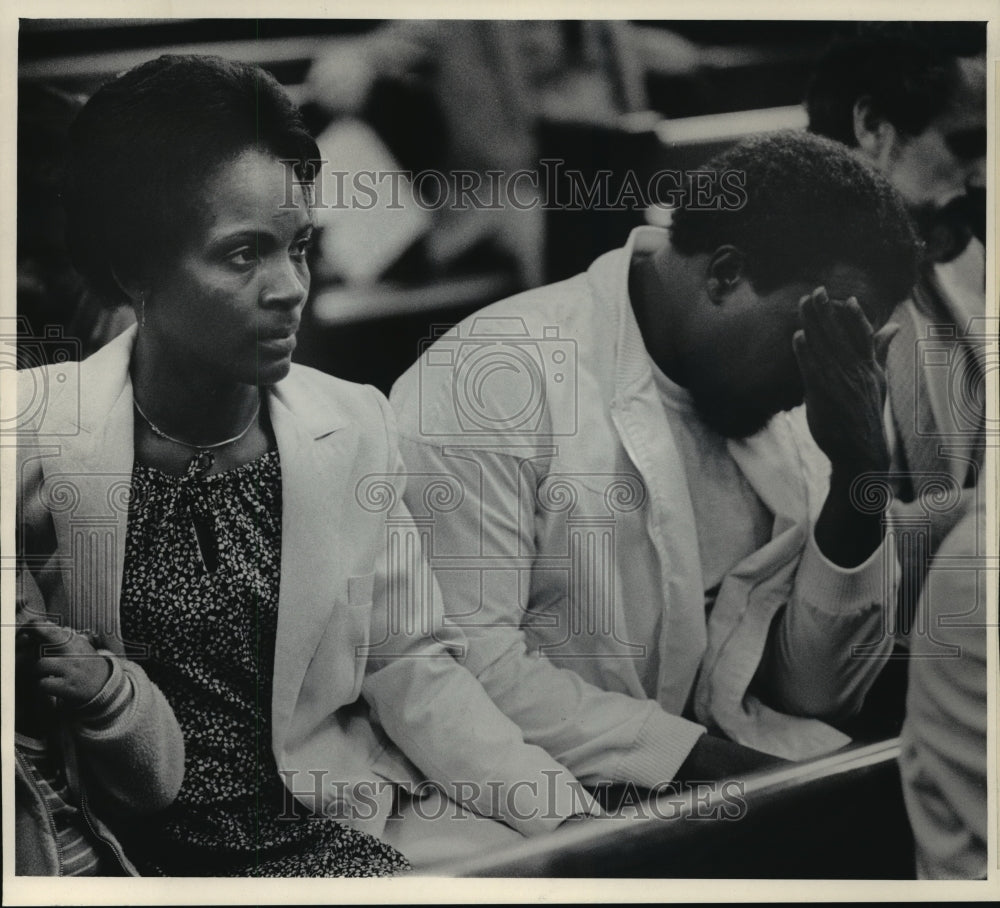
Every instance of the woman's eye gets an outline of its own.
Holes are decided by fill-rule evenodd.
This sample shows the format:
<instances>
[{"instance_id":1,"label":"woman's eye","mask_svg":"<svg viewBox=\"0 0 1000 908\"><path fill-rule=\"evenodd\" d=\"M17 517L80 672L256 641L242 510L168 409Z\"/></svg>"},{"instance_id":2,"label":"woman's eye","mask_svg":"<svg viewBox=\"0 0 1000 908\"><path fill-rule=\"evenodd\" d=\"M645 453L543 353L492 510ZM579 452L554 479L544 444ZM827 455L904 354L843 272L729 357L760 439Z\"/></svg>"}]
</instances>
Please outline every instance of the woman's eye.
<instances>
[{"instance_id":1,"label":"woman's eye","mask_svg":"<svg viewBox=\"0 0 1000 908\"><path fill-rule=\"evenodd\" d=\"M292 246L291 253L296 260L302 260L306 258L312 242L312 238L308 237L299 241Z\"/></svg>"},{"instance_id":2,"label":"woman's eye","mask_svg":"<svg viewBox=\"0 0 1000 908\"><path fill-rule=\"evenodd\" d=\"M252 248L248 247L244 247L231 253L228 257L228 261L238 267L245 268L250 267L256 263L258 258L256 251Z\"/></svg>"}]
</instances>

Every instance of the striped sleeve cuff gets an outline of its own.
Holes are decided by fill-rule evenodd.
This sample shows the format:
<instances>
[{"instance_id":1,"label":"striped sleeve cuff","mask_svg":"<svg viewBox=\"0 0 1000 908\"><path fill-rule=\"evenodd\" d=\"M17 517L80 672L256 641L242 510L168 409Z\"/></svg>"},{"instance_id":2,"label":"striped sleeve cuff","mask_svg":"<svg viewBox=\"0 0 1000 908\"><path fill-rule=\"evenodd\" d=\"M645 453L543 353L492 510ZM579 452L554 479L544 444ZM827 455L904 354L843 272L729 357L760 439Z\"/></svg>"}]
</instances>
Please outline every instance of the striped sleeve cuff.
<instances>
[{"instance_id":1,"label":"striped sleeve cuff","mask_svg":"<svg viewBox=\"0 0 1000 908\"><path fill-rule=\"evenodd\" d=\"M113 726L126 712L134 697L134 690L131 679L121 667L120 660L109 655L102 653L111 665L111 674L102 689L89 701L76 710L75 717L77 722L92 731L104 731Z\"/></svg>"},{"instance_id":2,"label":"striped sleeve cuff","mask_svg":"<svg viewBox=\"0 0 1000 908\"><path fill-rule=\"evenodd\" d=\"M645 787L652 788L671 782L696 742L707 731L704 727L679 716L669 714L656 707L640 731L631 750L622 760L619 770L620 777Z\"/></svg>"},{"instance_id":3,"label":"striped sleeve cuff","mask_svg":"<svg viewBox=\"0 0 1000 908\"><path fill-rule=\"evenodd\" d=\"M843 568L833 563L822 554L815 540L814 532L810 532L796 577L796 590L799 597L818 610L835 615L845 614L885 603L892 598L888 589L890 563L896 556L885 539L865 562L853 568Z\"/></svg>"}]
</instances>

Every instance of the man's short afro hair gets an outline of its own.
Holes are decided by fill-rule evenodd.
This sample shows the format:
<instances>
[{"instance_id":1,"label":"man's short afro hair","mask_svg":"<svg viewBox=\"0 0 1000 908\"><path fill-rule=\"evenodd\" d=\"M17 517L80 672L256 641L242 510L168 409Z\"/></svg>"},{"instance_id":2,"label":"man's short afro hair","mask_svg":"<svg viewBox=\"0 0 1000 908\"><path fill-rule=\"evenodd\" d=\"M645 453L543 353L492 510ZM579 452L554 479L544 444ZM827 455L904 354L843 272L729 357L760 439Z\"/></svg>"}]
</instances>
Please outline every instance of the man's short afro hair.
<instances>
[{"instance_id":1,"label":"man's short afro hair","mask_svg":"<svg viewBox=\"0 0 1000 908\"><path fill-rule=\"evenodd\" d=\"M675 212L670 227L672 245L683 254L711 253L723 245L733 245L745 254L748 276L757 291L764 293L797 281L816 282L837 263L853 265L869 276L884 304L894 305L907 296L916 280L921 248L902 200L885 178L841 144L805 132L785 131L747 139L712 159L703 170L738 173L745 188L745 203L736 209L686 206Z\"/></svg>"}]
</instances>

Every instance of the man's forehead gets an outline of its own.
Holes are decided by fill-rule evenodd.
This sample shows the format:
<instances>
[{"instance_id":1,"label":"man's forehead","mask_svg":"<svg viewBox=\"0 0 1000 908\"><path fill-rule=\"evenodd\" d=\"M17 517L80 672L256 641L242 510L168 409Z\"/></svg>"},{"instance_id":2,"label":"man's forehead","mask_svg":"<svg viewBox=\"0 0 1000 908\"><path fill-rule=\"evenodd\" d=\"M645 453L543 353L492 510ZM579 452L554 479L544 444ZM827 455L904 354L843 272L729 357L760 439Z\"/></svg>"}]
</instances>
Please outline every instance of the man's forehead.
<instances>
[{"instance_id":1,"label":"man's forehead","mask_svg":"<svg viewBox=\"0 0 1000 908\"><path fill-rule=\"evenodd\" d=\"M856 298L866 315L876 328L885 322L892 307L893 302L885 299L872 275L863 269L853 264L845 262L836 262L821 278L820 282L825 288L829 297L836 299Z\"/></svg>"},{"instance_id":2,"label":"man's forehead","mask_svg":"<svg viewBox=\"0 0 1000 908\"><path fill-rule=\"evenodd\" d=\"M856 265L848 262L838 261L831 266L820 278L830 296L841 299L850 296L857 296L865 291L872 292L874 283L867 271Z\"/></svg>"}]
</instances>

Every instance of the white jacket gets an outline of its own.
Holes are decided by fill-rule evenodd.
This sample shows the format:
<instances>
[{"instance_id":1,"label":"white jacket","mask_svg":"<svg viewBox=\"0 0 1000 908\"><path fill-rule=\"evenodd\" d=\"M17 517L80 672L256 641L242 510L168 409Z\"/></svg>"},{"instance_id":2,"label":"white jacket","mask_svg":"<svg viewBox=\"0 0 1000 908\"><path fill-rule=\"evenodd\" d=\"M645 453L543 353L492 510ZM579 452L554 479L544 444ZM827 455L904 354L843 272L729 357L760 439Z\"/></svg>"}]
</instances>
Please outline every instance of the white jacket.
<instances>
[{"instance_id":1,"label":"white jacket","mask_svg":"<svg viewBox=\"0 0 1000 908\"><path fill-rule=\"evenodd\" d=\"M660 228L638 228L624 248L603 255L582 275L493 304L447 332L397 383L390 398L399 418L401 452L411 477L405 498L414 512L426 507L414 475L444 477L461 486L458 504L427 514L431 558L451 621L462 626L471 645L467 664L507 715L519 723L527 740L543 747L585 782L612 779L655 785L670 779L704 728L680 716L690 704L698 721L747 745L790 759L806 758L840 747L850 739L817 718L845 717L857 709L892 646L883 629L886 603L894 601L894 558L884 544L866 563L850 571L836 567L821 555L810 532L827 493L829 465L808 432L803 409L777 415L761 434L728 446L738 466L774 517L772 539L728 572L707 621L697 539L686 479L627 294L628 269L634 248L654 249L667 239ZM622 577L636 570L657 578L655 602L623 602ZM632 640L629 614L645 608L662 617L658 639ZM660 670L656 698L647 698L637 672L648 648L658 649ZM749 689L763 657L776 688L769 704Z\"/></svg>"}]
</instances>

